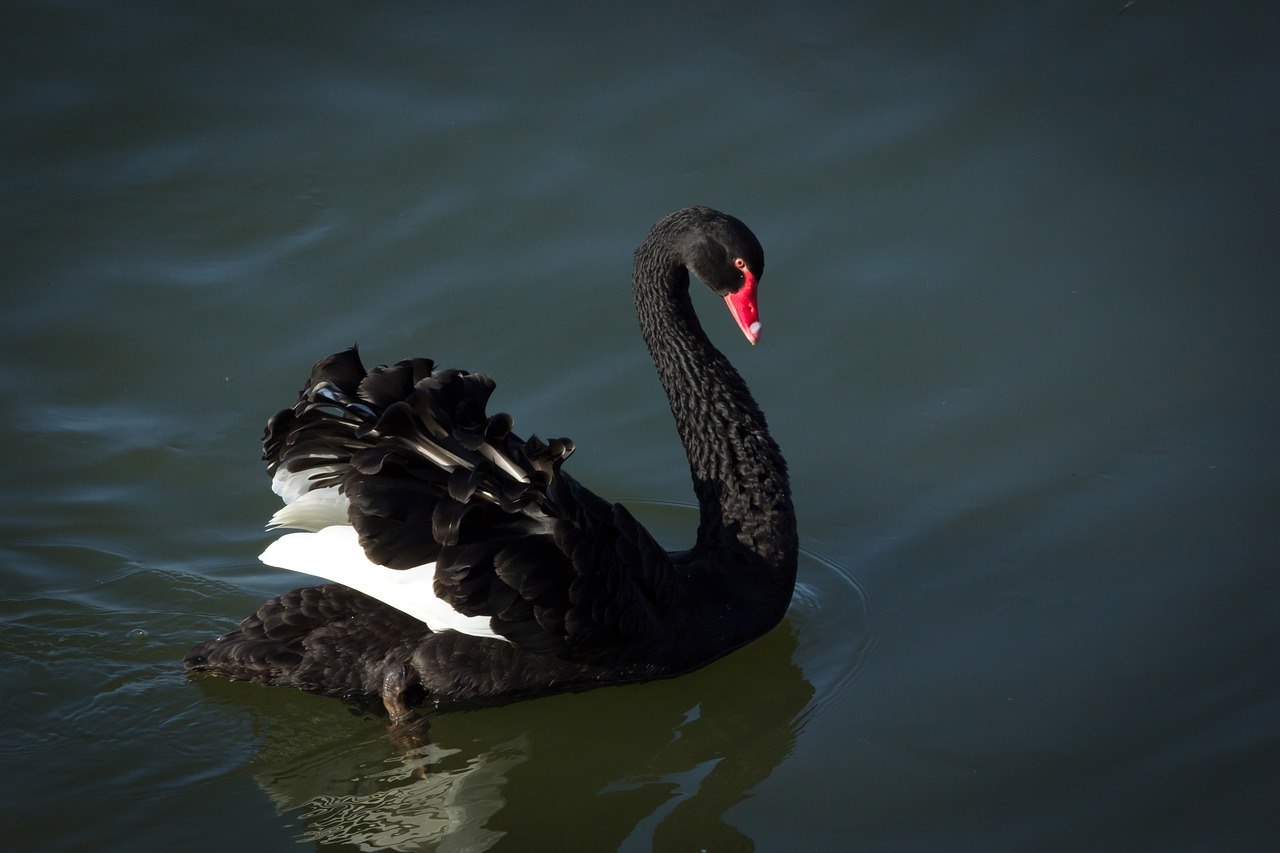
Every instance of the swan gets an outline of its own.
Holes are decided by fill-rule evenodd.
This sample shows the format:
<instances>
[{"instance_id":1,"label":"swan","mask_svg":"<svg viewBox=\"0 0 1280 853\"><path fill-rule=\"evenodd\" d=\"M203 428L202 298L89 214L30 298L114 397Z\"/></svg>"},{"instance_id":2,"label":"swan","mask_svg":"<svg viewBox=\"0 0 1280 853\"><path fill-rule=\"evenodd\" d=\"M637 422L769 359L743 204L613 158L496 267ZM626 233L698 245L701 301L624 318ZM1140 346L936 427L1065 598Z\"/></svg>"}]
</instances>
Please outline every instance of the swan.
<instances>
[{"instance_id":1,"label":"swan","mask_svg":"<svg viewBox=\"0 0 1280 853\"><path fill-rule=\"evenodd\" d=\"M708 339L691 305L690 272L722 299L751 345L761 336L757 291L764 268L763 248L748 227L732 216L704 207L687 207L656 222L634 253L633 292L640 327L688 457L700 518L695 542L689 550L667 553L622 505L598 497L561 468L575 446L567 439L518 438L509 415L485 413L493 380L418 358L367 370L354 347L316 362L296 404L270 418L262 444L274 491L285 501L269 526L296 529L273 542L261 556L266 564L331 581L273 597L231 632L193 648L182 661L188 671L333 695L377 697L394 721L414 709L488 704L554 692L675 676L703 666L766 633L783 618L793 594L799 543L786 463L741 375Z\"/></svg>"}]
</instances>

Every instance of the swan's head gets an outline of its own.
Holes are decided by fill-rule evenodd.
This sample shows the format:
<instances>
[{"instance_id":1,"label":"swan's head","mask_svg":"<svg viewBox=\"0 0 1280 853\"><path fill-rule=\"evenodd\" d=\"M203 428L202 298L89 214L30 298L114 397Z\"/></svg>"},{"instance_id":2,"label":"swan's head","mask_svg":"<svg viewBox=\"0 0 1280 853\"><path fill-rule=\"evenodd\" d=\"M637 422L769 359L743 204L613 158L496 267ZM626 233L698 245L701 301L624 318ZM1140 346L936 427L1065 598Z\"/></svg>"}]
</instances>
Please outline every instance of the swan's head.
<instances>
[{"instance_id":1,"label":"swan's head","mask_svg":"<svg viewBox=\"0 0 1280 853\"><path fill-rule=\"evenodd\" d=\"M682 249L686 265L705 285L724 299L733 317L752 345L759 340L761 329L757 299L757 286L764 269L764 253L759 241L746 225L734 217L706 208L690 208L690 226Z\"/></svg>"}]
</instances>

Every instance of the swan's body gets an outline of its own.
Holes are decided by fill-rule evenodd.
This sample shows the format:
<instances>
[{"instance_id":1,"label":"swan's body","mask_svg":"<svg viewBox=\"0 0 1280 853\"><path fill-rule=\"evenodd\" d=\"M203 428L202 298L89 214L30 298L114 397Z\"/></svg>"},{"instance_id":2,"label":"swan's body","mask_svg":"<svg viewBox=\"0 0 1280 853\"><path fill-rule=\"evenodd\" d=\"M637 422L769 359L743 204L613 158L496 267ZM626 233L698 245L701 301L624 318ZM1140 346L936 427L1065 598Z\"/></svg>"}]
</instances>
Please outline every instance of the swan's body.
<instances>
[{"instance_id":1,"label":"swan's body","mask_svg":"<svg viewBox=\"0 0 1280 853\"><path fill-rule=\"evenodd\" d=\"M688 551L669 554L619 505L603 501L559 469L574 447L568 440L522 440L510 433L511 418L483 411L494 383L480 375L437 370L424 358L366 372L353 349L318 362L297 404L272 418L263 443L275 490L287 503L271 524L305 530L282 537L262 554L265 563L335 581L271 599L230 634L193 649L183 661L187 669L336 695L377 694L394 717L414 706L485 702L588 686L675 675L708 663L771 629L784 615L796 578L797 537L786 466L746 385L700 327L688 295L690 269L722 297L752 344L760 331L754 291L764 264L759 242L740 221L705 208L686 208L659 221L636 252L633 284L638 316L688 455L701 515L696 545Z\"/></svg>"}]
</instances>

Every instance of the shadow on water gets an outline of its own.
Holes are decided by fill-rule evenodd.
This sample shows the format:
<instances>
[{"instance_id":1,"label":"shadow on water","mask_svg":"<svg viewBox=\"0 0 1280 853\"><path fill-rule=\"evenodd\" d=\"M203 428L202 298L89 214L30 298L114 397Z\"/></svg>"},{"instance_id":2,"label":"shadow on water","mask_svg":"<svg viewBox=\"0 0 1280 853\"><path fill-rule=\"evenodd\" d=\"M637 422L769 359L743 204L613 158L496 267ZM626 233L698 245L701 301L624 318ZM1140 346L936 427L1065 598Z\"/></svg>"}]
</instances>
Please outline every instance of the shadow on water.
<instances>
[{"instance_id":1,"label":"shadow on water","mask_svg":"<svg viewBox=\"0 0 1280 853\"><path fill-rule=\"evenodd\" d=\"M671 680L555 696L486 709L422 715L394 730L384 719L349 704L349 714L335 713L333 700L209 679L198 682L210 700L234 705L252 714L260 748L247 768L281 813L299 821L298 840L340 848L476 850L523 846L552 840L568 849L664 848L749 849L754 844L724 817L790 755L802 728L849 692L869 643L862 592L838 566L805 549L795 600L786 620L768 635L702 670ZM660 532L668 521L687 521L688 507L647 507L640 512Z\"/></svg>"}]
</instances>

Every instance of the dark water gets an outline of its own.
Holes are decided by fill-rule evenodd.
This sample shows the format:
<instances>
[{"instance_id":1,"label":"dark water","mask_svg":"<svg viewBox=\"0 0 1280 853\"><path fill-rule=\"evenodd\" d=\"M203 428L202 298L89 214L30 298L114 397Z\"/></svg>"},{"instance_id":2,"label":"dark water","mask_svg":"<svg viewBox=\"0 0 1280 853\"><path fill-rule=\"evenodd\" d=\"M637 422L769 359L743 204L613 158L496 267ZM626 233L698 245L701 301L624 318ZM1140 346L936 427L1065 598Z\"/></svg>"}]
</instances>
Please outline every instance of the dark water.
<instances>
[{"instance_id":1,"label":"dark water","mask_svg":"<svg viewBox=\"0 0 1280 853\"><path fill-rule=\"evenodd\" d=\"M661 4L636 14L575 5L162 3L7 3L0 37L3 459L0 665L2 836L5 849L530 849L1271 848L1280 834L1280 370L1277 224L1280 220L1280 20L1272 3L1113 2ZM630 310L629 253L655 218L696 201L745 218L767 246L762 346L749 348L712 297L698 302L708 328L750 381L791 464L806 551L788 620L764 640L688 678L425 718L405 733L350 704L281 690L184 679L178 658L296 581L255 562L275 500L256 457L264 417L290 401L314 358L358 340L375 363L417 354L492 374L521 431L574 437L573 473L605 495L626 500L672 546L688 542L694 523L687 469Z\"/></svg>"}]
</instances>

